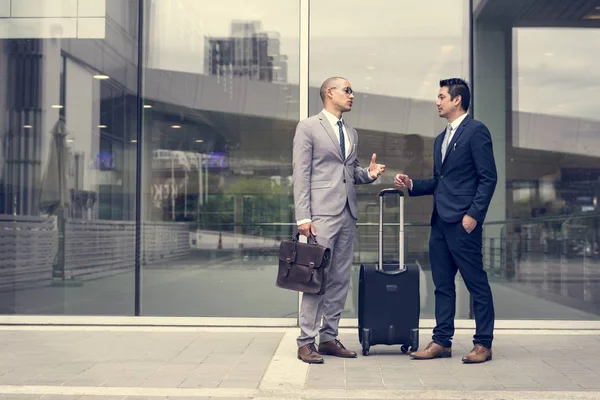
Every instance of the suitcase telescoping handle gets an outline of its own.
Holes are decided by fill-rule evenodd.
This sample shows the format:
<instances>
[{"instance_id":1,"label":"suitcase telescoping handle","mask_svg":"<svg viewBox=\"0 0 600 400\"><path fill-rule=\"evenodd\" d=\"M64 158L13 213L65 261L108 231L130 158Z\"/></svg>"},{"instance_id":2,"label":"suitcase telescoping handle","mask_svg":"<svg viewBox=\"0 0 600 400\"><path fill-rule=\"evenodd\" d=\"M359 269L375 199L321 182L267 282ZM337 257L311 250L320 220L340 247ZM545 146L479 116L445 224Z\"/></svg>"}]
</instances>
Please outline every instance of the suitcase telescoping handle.
<instances>
[{"instance_id":1,"label":"suitcase telescoping handle","mask_svg":"<svg viewBox=\"0 0 600 400\"><path fill-rule=\"evenodd\" d=\"M383 271L383 210L384 198L385 196L394 194L399 196L399 214L400 218L399 225L399 270L395 271L395 273L402 272L406 269L404 261L404 193L400 190L392 188L384 189L379 192L379 197L380 201L379 208L379 236L378 261L377 268L379 271Z\"/></svg>"}]
</instances>

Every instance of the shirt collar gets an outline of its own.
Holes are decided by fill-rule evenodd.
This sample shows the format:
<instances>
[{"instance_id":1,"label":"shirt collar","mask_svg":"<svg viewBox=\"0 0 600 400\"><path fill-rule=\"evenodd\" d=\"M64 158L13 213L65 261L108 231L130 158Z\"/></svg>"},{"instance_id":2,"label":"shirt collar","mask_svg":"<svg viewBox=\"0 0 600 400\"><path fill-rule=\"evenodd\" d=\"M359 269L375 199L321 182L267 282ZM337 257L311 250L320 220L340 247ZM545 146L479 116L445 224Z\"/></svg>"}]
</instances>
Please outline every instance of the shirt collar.
<instances>
[{"instance_id":1,"label":"shirt collar","mask_svg":"<svg viewBox=\"0 0 600 400\"><path fill-rule=\"evenodd\" d=\"M464 113L453 121L451 124L452 130L453 132L456 131L456 130L466 117L468 113Z\"/></svg>"},{"instance_id":2,"label":"shirt collar","mask_svg":"<svg viewBox=\"0 0 600 400\"><path fill-rule=\"evenodd\" d=\"M337 126L338 118L327 110L323 109L322 111L325 116L332 126L335 127ZM344 118L340 119L343 123L343 119Z\"/></svg>"}]
</instances>

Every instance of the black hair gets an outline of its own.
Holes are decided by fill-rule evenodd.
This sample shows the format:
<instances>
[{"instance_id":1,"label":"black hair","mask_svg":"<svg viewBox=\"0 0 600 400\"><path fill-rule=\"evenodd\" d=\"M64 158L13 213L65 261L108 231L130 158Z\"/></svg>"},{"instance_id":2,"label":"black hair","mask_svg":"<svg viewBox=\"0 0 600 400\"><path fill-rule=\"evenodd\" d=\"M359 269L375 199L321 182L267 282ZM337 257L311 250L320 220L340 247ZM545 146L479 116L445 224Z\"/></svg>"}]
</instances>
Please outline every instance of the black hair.
<instances>
[{"instance_id":1,"label":"black hair","mask_svg":"<svg viewBox=\"0 0 600 400\"><path fill-rule=\"evenodd\" d=\"M448 92L450 95L451 99L453 99L457 96L461 96L461 105L464 110L468 111L470 105L471 97L469 86L465 80L458 78L452 78L440 80L440 88L444 87L448 87Z\"/></svg>"}]
</instances>

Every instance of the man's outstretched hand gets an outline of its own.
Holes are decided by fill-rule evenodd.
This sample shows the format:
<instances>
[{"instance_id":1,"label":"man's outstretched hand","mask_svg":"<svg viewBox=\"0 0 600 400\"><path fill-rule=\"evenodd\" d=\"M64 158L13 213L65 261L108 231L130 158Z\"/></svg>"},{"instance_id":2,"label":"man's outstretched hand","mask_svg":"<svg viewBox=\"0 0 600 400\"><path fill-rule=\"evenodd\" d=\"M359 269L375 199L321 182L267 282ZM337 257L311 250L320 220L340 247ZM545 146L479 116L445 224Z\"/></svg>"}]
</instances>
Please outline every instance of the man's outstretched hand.
<instances>
[{"instance_id":1,"label":"man's outstretched hand","mask_svg":"<svg viewBox=\"0 0 600 400\"><path fill-rule=\"evenodd\" d=\"M384 172L385 172L385 165L381 164L377 164L376 159L376 155L377 154L373 153L369 167L368 172L369 170L370 177L374 179L378 177Z\"/></svg>"},{"instance_id":2,"label":"man's outstretched hand","mask_svg":"<svg viewBox=\"0 0 600 400\"><path fill-rule=\"evenodd\" d=\"M410 179L407 175L403 174L397 174L394 179L394 185L398 188L403 190L406 189L410 189Z\"/></svg>"}]
</instances>

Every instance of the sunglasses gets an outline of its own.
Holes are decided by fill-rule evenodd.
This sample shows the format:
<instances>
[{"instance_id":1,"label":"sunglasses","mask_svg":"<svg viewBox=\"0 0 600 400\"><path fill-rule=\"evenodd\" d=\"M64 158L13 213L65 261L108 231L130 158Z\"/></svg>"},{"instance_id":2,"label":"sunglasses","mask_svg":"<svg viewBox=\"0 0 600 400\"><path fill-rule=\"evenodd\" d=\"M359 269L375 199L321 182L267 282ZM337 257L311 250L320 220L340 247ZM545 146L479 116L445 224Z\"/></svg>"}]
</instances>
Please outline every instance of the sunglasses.
<instances>
[{"instance_id":1,"label":"sunglasses","mask_svg":"<svg viewBox=\"0 0 600 400\"><path fill-rule=\"evenodd\" d=\"M351 95L355 93L352 89L351 87L345 87L340 89L348 95ZM330 89L335 89L338 87L333 87Z\"/></svg>"}]
</instances>

